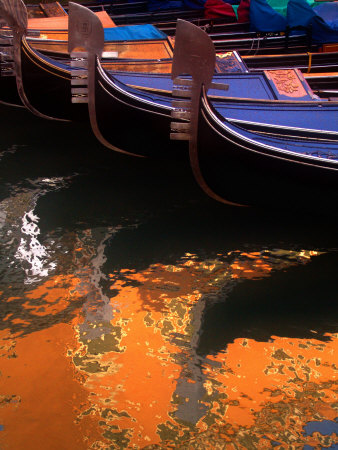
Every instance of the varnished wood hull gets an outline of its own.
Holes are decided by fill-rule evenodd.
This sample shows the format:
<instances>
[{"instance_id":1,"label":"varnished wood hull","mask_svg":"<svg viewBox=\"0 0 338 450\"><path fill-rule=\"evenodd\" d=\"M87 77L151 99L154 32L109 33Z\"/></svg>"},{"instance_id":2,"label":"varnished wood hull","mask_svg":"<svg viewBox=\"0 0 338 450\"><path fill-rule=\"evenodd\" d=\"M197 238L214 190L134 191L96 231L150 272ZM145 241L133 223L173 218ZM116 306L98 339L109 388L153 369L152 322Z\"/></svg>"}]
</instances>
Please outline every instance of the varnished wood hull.
<instances>
[{"instance_id":1,"label":"varnished wood hull","mask_svg":"<svg viewBox=\"0 0 338 450\"><path fill-rule=\"evenodd\" d=\"M173 49L169 41L165 40L150 40L148 41L106 42L105 41L104 52L115 52L118 54L118 58L143 59L150 59L155 60L168 58L172 58L173 54ZM56 55L57 56L67 55L69 58L68 47L68 40L47 39L27 38L28 41L33 48L44 53L52 56Z\"/></svg>"}]
</instances>

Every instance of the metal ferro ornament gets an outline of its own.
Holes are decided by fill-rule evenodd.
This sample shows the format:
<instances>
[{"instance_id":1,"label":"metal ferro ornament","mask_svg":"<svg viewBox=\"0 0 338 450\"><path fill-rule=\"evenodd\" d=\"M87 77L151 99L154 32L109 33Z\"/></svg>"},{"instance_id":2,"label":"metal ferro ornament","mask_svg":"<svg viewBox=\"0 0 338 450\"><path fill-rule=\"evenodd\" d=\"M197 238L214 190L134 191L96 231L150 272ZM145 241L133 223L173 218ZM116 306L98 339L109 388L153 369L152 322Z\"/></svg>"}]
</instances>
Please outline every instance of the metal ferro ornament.
<instances>
[{"instance_id":1,"label":"metal ferro ornament","mask_svg":"<svg viewBox=\"0 0 338 450\"><path fill-rule=\"evenodd\" d=\"M64 119L56 119L41 113L33 107L27 98L23 83L21 57L21 50L22 42L27 32L28 18L27 9L22 0L0 0L0 16L5 19L6 22L11 29L13 35L12 40L12 50L10 54L13 58L13 73L16 77L16 83L19 96L24 106L34 114L42 118L53 120L57 120L64 121Z\"/></svg>"},{"instance_id":2,"label":"metal ferro ornament","mask_svg":"<svg viewBox=\"0 0 338 450\"><path fill-rule=\"evenodd\" d=\"M0 16L5 20L9 27L16 31L18 33L22 35L26 33L28 21L28 17L26 8L22 0L0 0Z\"/></svg>"},{"instance_id":3,"label":"metal ferro ornament","mask_svg":"<svg viewBox=\"0 0 338 450\"><path fill-rule=\"evenodd\" d=\"M89 116L92 129L95 135L100 142L107 147L113 150L123 153L131 154L110 144L102 135L99 128L96 117L95 82L95 78L97 59L101 58L104 46L104 30L101 21L92 11L85 7L70 1L69 9L68 50L71 56L72 78L71 82L72 86L72 103L88 103Z\"/></svg>"},{"instance_id":4,"label":"metal ferro ornament","mask_svg":"<svg viewBox=\"0 0 338 450\"><path fill-rule=\"evenodd\" d=\"M22 0L0 0L0 19L2 19L9 28L8 30L1 30L0 45L1 63L0 68L1 76L15 76L21 78L21 66L20 45L22 36L26 33L28 20L27 11L25 6Z\"/></svg>"},{"instance_id":5,"label":"metal ferro ornament","mask_svg":"<svg viewBox=\"0 0 338 450\"><path fill-rule=\"evenodd\" d=\"M197 146L198 146L198 121L201 95L203 91L207 92L210 88L214 88L228 90L228 85L212 82L215 69L216 57L215 49L212 40L203 30L189 22L179 19L176 28L174 54L172 68L172 78L175 86L173 90L173 97L177 97L184 98L184 100L173 100L172 105L174 109L172 112L172 118L182 120L187 122L172 122L170 138L176 140L189 140L189 154L191 167L196 180L202 189L211 197L223 203L239 206L239 204L227 201L220 197L209 188L204 179L200 170ZM190 75L192 79L179 77L183 75Z\"/></svg>"}]
</instances>

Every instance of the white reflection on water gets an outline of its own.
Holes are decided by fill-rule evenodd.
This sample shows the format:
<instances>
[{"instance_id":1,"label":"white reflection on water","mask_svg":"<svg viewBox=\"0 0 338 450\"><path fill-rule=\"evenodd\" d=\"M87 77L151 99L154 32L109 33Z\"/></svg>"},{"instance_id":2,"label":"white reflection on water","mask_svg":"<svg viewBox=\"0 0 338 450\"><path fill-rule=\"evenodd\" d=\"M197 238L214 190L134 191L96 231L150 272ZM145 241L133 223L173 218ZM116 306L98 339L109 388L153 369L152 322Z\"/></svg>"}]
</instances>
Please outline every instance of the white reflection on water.
<instances>
[{"instance_id":1,"label":"white reflection on water","mask_svg":"<svg viewBox=\"0 0 338 450\"><path fill-rule=\"evenodd\" d=\"M21 224L16 225L20 228L21 233L19 245L14 256L20 263L26 275L24 282L26 284L31 284L38 281L42 278L47 277L57 266L56 262L51 261L53 251L45 246L41 241L41 232L38 223L40 219L34 212L39 199L48 193L54 191L67 187L68 183L76 174L68 177L39 178L35 180L29 180L30 185L35 189L16 196L19 202L12 202L12 214L14 217L14 223L21 221Z\"/></svg>"},{"instance_id":2,"label":"white reflection on water","mask_svg":"<svg viewBox=\"0 0 338 450\"><path fill-rule=\"evenodd\" d=\"M45 246L40 243L38 239L40 232L40 230L37 224L39 220L38 216L34 214L34 210L33 209L23 214L21 231L26 237L22 237L18 248L15 257L23 263L24 270L27 276L24 283L29 284L37 281L40 277L44 277L48 276L51 270L55 269L56 263L49 261L50 255Z\"/></svg>"}]
</instances>

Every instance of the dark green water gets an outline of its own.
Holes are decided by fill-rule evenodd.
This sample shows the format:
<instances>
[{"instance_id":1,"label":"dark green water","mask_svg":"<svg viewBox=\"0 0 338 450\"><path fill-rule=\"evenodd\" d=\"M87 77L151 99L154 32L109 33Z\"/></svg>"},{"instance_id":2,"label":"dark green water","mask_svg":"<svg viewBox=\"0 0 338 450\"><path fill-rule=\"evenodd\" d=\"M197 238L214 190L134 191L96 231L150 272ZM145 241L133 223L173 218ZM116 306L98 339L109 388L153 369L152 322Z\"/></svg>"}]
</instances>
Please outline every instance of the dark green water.
<instances>
[{"instance_id":1,"label":"dark green water","mask_svg":"<svg viewBox=\"0 0 338 450\"><path fill-rule=\"evenodd\" d=\"M207 198L195 183L187 161L152 161L113 154L96 142L88 127L40 120L24 110L2 106L0 110L0 219L1 253L0 368L3 387L0 391L0 444L3 449L33 448L337 448L336 352L338 339L337 302L337 219L309 214L230 208Z\"/></svg>"}]
</instances>

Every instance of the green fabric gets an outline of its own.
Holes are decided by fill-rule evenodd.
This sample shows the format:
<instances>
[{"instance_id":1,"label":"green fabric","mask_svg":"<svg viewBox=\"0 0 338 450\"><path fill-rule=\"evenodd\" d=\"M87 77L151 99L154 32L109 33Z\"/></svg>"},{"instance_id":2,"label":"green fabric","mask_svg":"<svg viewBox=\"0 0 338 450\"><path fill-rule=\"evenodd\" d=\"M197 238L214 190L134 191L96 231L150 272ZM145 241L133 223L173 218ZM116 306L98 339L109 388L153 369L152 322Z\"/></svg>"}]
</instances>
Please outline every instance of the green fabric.
<instances>
[{"instance_id":1,"label":"green fabric","mask_svg":"<svg viewBox=\"0 0 338 450\"><path fill-rule=\"evenodd\" d=\"M286 0L267 0L267 3L276 11L285 17L286 17L287 13L287 5L288 1ZM325 2L317 2L313 0L306 0L308 4L312 7L319 4L323 3L327 3Z\"/></svg>"}]
</instances>

